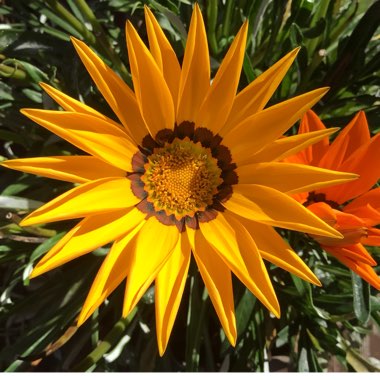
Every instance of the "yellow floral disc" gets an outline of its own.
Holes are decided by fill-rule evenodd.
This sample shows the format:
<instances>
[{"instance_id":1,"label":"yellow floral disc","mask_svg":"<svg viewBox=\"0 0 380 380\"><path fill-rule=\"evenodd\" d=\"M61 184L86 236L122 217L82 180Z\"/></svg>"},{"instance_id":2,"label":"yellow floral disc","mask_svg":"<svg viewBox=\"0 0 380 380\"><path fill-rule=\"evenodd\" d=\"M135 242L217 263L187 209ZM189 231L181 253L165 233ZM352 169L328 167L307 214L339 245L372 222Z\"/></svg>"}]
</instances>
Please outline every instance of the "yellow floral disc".
<instances>
[{"instance_id":1,"label":"yellow floral disc","mask_svg":"<svg viewBox=\"0 0 380 380\"><path fill-rule=\"evenodd\" d=\"M176 139L171 143L167 144L161 148L156 148L145 165L145 173L141 178L144 183L144 189L148 194L148 200L153 203L156 211L165 211L167 215L174 215L178 220L185 216L193 216L198 211L204 211L207 207L213 203L213 197L217 192L217 187L222 183L221 174L221 170L217 165L217 160L212 157L210 149L204 147L199 143L194 143L188 139L182 140Z\"/></svg>"}]
</instances>

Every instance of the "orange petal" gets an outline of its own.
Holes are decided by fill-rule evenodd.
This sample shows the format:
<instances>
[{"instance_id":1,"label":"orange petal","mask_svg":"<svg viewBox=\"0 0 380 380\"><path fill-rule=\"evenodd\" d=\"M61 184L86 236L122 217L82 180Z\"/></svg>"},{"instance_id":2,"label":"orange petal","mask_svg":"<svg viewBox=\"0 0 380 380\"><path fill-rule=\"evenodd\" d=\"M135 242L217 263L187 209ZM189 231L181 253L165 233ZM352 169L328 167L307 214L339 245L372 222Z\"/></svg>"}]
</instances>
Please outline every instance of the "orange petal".
<instances>
[{"instance_id":1,"label":"orange petal","mask_svg":"<svg viewBox=\"0 0 380 380\"><path fill-rule=\"evenodd\" d=\"M380 229L374 228L368 228L367 233L367 238L364 238L361 240L362 244L372 246L380 246Z\"/></svg>"},{"instance_id":2,"label":"orange petal","mask_svg":"<svg viewBox=\"0 0 380 380\"><path fill-rule=\"evenodd\" d=\"M302 161L305 163L318 166L320 159L325 155L327 150L329 146L329 138L326 136L320 141L313 145L308 147L298 154L303 157ZM302 118L299 129L298 134L301 134L309 132L326 130L326 128L319 118L312 110L308 110Z\"/></svg>"},{"instance_id":3,"label":"orange petal","mask_svg":"<svg viewBox=\"0 0 380 380\"><path fill-rule=\"evenodd\" d=\"M335 165L338 165L342 162L351 157L352 154L358 149L370 141L370 134L364 111L359 111L356 115L350 122L337 136L320 162L323 167L331 167L325 165L331 165L331 162L335 162ZM337 156L341 156L340 162L333 159Z\"/></svg>"},{"instance_id":4,"label":"orange petal","mask_svg":"<svg viewBox=\"0 0 380 380\"><path fill-rule=\"evenodd\" d=\"M330 250L330 247L326 247L325 250L330 253L334 256L345 265L357 274L374 287L380 291L380 278L370 265L364 263L360 261L354 260L345 255L342 251L335 250L334 252Z\"/></svg>"},{"instance_id":5,"label":"orange petal","mask_svg":"<svg viewBox=\"0 0 380 380\"><path fill-rule=\"evenodd\" d=\"M349 184L344 184L327 188L325 192L327 199L331 199L341 204L366 192L371 189L373 185L377 182L380 176L380 134L375 135L369 143L363 145L359 148L344 162L340 166L339 170L359 174L360 178Z\"/></svg>"},{"instance_id":6,"label":"orange petal","mask_svg":"<svg viewBox=\"0 0 380 380\"><path fill-rule=\"evenodd\" d=\"M328 252L339 259L343 257L348 258L353 261L358 262L364 263L372 266L376 265L376 261L372 257L362 244L359 243L350 245L342 246L332 246L322 245L322 247Z\"/></svg>"}]
</instances>

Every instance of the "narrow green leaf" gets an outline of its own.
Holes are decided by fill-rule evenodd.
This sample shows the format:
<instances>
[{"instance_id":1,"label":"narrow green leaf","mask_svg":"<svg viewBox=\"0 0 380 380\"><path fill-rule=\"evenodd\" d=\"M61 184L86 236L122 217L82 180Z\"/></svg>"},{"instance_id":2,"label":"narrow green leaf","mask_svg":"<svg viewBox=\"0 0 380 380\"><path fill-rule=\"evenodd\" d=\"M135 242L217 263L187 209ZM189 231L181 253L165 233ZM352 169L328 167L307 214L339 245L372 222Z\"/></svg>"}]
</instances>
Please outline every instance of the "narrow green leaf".
<instances>
[{"instance_id":1,"label":"narrow green leaf","mask_svg":"<svg viewBox=\"0 0 380 380\"><path fill-rule=\"evenodd\" d=\"M370 285L366 282L361 279L358 275L352 272L352 279L353 299L353 303L355 315L360 322L364 324L368 322L371 310L370 295Z\"/></svg>"}]
</instances>

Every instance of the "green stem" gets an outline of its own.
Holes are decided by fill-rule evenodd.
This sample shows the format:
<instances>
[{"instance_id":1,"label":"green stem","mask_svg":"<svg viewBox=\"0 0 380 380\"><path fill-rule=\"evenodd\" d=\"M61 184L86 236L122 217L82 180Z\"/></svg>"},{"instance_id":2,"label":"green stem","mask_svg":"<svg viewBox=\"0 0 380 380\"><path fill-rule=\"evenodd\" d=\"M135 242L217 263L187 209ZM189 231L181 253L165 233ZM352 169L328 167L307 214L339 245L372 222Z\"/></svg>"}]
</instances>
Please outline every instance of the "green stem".
<instances>
[{"instance_id":1,"label":"green stem","mask_svg":"<svg viewBox=\"0 0 380 380\"><path fill-rule=\"evenodd\" d=\"M216 28L218 11L218 1L216 0L209 0L207 3L207 32L210 48L213 54L216 55L218 54L219 50L215 32Z\"/></svg>"},{"instance_id":2,"label":"green stem","mask_svg":"<svg viewBox=\"0 0 380 380\"><path fill-rule=\"evenodd\" d=\"M6 77L19 80L23 80L27 79L27 73L22 70L15 68L17 67L12 67L2 64L0 64L0 76L2 77Z\"/></svg>"},{"instance_id":3,"label":"green stem","mask_svg":"<svg viewBox=\"0 0 380 380\"><path fill-rule=\"evenodd\" d=\"M127 318L123 318L118 321L111 330L106 336L104 340L88 355L79 363L73 368L72 372L86 372L98 362L108 351L118 343L122 335L134 317L137 311L136 307L128 316Z\"/></svg>"},{"instance_id":4,"label":"green stem","mask_svg":"<svg viewBox=\"0 0 380 380\"><path fill-rule=\"evenodd\" d=\"M224 37L228 37L229 36L231 24L233 7L234 3L234 0L227 0L226 10L224 20L223 26L222 33Z\"/></svg>"},{"instance_id":5,"label":"green stem","mask_svg":"<svg viewBox=\"0 0 380 380\"><path fill-rule=\"evenodd\" d=\"M96 39L94 35L88 30L84 24L83 24L73 15L64 7L56 0L46 0L51 9L61 16L76 30L81 34L88 43L92 44L96 44Z\"/></svg>"},{"instance_id":6,"label":"green stem","mask_svg":"<svg viewBox=\"0 0 380 380\"><path fill-rule=\"evenodd\" d=\"M115 67L117 67L118 70L123 79L130 85L132 84L131 77L128 71L123 63L115 52L108 40L103 28L97 19L95 15L85 0L74 0L78 8L85 18L89 21L96 37L96 40L99 46L107 56Z\"/></svg>"}]
</instances>

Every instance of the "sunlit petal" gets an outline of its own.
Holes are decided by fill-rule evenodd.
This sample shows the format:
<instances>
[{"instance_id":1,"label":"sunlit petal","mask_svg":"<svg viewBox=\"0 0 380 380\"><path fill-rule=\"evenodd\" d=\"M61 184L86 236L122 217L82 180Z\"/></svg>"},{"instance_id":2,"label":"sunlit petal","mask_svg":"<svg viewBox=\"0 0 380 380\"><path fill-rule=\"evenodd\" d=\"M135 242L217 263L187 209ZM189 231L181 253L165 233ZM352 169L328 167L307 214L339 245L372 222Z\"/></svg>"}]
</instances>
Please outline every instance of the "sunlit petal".
<instances>
[{"instance_id":1,"label":"sunlit petal","mask_svg":"<svg viewBox=\"0 0 380 380\"><path fill-rule=\"evenodd\" d=\"M160 355L162 356L165 351L181 301L190 262L191 252L191 248L186 233L181 233L175 248L167 261L159 272L155 281L155 296L157 341Z\"/></svg>"},{"instance_id":2,"label":"sunlit petal","mask_svg":"<svg viewBox=\"0 0 380 380\"><path fill-rule=\"evenodd\" d=\"M125 171L109 164L95 157L89 156L57 156L53 157L41 157L9 160L1 163L1 165L13 169L33 174L55 179L77 183L82 183L98 179L109 177L122 177L125 175Z\"/></svg>"},{"instance_id":3,"label":"sunlit petal","mask_svg":"<svg viewBox=\"0 0 380 380\"><path fill-rule=\"evenodd\" d=\"M111 177L85 183L68 191L49 202L27 216L20 224L24 226L40 223L46 223L61 220L71 219L84 217L122 209L126 209L135 205L140 201L132 192L130 181L125 178L113 178Z\"/></svg>"},{"instance_id":4,"label":"sunlit petal","mask_svg":"<svg viewBox=\"0 0 380 380\"><path fill-rule=\"evenodd\" d=\"M132 166L131 162L133 155L137 152L137 147L128 135L114 125L109 123L94 116L72 112L52 111L29 109L22 109L22 113L37 123L88 153L117 167L126 171L132 171Z\"/></svg>"}]
</instances>

